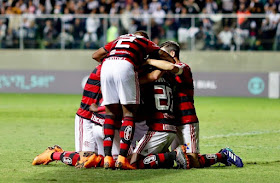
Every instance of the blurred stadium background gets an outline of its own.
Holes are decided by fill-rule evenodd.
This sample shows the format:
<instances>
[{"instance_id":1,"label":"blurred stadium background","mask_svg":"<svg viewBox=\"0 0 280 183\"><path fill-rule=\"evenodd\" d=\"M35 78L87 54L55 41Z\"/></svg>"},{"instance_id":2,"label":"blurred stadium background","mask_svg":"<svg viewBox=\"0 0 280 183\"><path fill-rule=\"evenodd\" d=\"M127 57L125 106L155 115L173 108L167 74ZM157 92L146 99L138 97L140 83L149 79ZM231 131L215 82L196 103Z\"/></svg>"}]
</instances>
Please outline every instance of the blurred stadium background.
<instances>
[{"instance_id":1,"label":"blurred stadium background","mask_svg":"<svg viewBox=\"0 0 280 183\"><path fill-rule=\"evenodd\" d=\"M182 51L181 60L189 64L193 70L195 82L196 96L239 96L279 98L280 42L280 5L278 0L209 0L205 1L197 0L183 0L179 1L163 0L142 1L120 0L79 0L0 0L0 7L1 11L0 18L0 92L25 93L69 93L80 94L82 90L82 85L90 71L96 64L91 58L92 52L122 34L131 33L137 30L146 30L153 41L159 44L167 40L174 40L180 43Z\"/></svg>"}]
</instances>

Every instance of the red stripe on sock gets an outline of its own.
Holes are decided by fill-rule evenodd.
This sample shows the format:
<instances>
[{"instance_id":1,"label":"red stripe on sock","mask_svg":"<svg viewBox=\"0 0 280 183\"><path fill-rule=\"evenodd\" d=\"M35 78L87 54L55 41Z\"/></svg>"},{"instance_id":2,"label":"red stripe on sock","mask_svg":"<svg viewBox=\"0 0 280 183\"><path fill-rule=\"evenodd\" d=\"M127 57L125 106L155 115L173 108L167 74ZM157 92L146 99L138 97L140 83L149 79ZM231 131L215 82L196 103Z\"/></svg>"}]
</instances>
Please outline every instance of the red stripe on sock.
<instances>
[{"instance_id":1,"label":"red stripe on sock","mask_svg":"<svg viewBox=\"0 0 280 183\"><path fill-rule=\"evenodd\" d=\"M110 118L109 119L106 115L104 124L107 124L114 125L114 120Z\"/></svg>"},{"instance_id":2,"label":"red stripe on sock","mask_svg":"<svg viewBox=\"0 0 280 183\"><path fill-rule=\"evenodd\" d=\"M134 127L134 123L133 120L124 120L122 124L122 127L126 126L124 127L129 126L130 126Z\"/></svg>"},{"instance_id":3,"label":"red stripe on sock","mask_svg":"<svg viewBox=\"0 0 280 183\"><path fill-rule=\"evenodd\" d=\"M221 153L216 153L217 157L217 162L222 162L223 158Z\"/></svg>"},{"instance_id":4,"label":"red stripe on sock","mask_svg":"<svg viewBox=\"0 0 280 183\"><path fill-rule=\"evenodd\" d=\"M62 153L58 152L54 152L52 156L52 160L60 160L60 157Z\"/></svg>"},{"instance_id":5,"label":"red stripe on sock","mask_svg":"<svg viewBox=\"0 0 280 183\"><path fill-rule=\"evenodd\" d=\"M124 149L127 150L129 146L127 145L129 144L123 143L120 144L120 149Z\"/></svg>"},{"instance_id":6,"label":"red stripe on sock","mask_svg":"<svg viewBox=\"0 0 280 183\"><path fill-rule=\"evenodd\" d=\"M150 164L151 168L156 168L156 162L154 161L153 160Z\"/></svg>"},{"instance_id":7,"label":"red stripe on sock","mask_svg":"<svg viewBox=\"0 0 280 183\"><path fill-rule=\"evenodd\" d=\"M200 166L201 167L205 167L205 159L202 155L198 155Z\"/></svg>"},{"instance_id":8,"label":"red stripe on sock","mask_svg":"<svg viewBox=\"0 0 280 183\"><path fill-rule=\"evenodd\" d=\"M159 163L164 163L165 162L165 158L163 153L159 153L158 155L159 159Z\"/></svg>"},{"instance_id":9,"label":"red stripe on sock","mask_svg":"<svg viewBox=\"0 0 280 183\"><path fill-rule=\"evenodd\" d=\"M104 147L108 146L112 146L112 141L108 141L104 140L103 143Z\"/></svg>"},{"instance_id":10,"label":"red stripe on sock","mask_svg":"<svg viewBox=\"0 0 280 183\"><path fill-rule=\"evenodd\" d=\"M104 128L104 135L114 135L114 129L110 129Z\"/></svg>"},{"instance_id":11,"label":"red stripe on sock","mask_svg":"<svg viewBox=\"0 0 280 183\"><path fill-rule=\"evenodd\" d=\"M77 155L76 153L72 159L72 165L75 166L78 160L79 161L80 160L80 156L77 152Z\"/></svg>"},{"instance_id":12,"label":"red stripe on sock","mask_svg":"<svg viewBox=\"0 0 280 183\"><path fill-rule=\"evenodd\" d=\"M62 157L69 157L71 153L64 153L64 156Z\"/></svg>"}]
</instances>

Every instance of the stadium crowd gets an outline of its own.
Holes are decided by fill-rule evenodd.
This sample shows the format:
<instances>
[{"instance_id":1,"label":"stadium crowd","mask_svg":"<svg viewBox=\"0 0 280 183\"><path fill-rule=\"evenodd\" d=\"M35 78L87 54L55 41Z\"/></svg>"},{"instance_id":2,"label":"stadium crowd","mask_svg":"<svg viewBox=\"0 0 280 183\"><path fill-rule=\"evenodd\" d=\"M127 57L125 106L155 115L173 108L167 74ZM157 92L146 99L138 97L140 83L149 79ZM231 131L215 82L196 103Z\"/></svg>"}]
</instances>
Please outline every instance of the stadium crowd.
<instances>
[{"instance_id":1,"label":"stadium crowd","mask_svg":"<svg viewBox=\"0 0 280 183\"><path fill-rule=\"evenodd\" d=\"M141 1L123 0L0 0L0 48L20 48L20 43L19 38L23 37L23 44L24 48L39 48L56 49L62 47L68 49L94 49L99 47L108 41L113 40L119 35L135 32L137 30L147 30L150 24L151 40L158 44L168 40L174 40L179 42L182 49L191 49L192 38L196 50L233 50L237 49L246 50L280 50L280 0L182 0L178 1L164 0L145 0ZM35 18L44 14L65 15L60 18ZM239 15L261 14L266 16L247 18ZM109 22L104 18L99 18L95 16L97 14L107 14L110 18ZM237 17L229 18L230 17L223 18L220 13L228 15L237 15ZM193 19L184 15L199 14ZM198 16L204 14L216 14L216 16ZM74 15L88 15L82 19ZM10 15L22 15L22 22L20 17Z\"/></svg>"}]
</instances>

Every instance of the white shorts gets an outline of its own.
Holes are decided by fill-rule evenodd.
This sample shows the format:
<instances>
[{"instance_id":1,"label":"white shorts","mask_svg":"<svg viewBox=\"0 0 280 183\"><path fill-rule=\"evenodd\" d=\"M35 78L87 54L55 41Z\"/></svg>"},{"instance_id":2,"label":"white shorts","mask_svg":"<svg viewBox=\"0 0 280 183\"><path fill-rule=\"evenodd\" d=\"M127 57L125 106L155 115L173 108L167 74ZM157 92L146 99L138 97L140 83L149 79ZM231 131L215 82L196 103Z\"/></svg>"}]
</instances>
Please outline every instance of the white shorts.
<instances>
[{"instance_id":1,"label":"white shorts","mask_svg":"<svg viewBox=\"0 0 280 183\"><path fill-rule=\"evenodd\" d=\"M76 114L75 119L75 150L76 152L87 151L94 151L93 144L93 136L92 131L93 123L89 120L81 117Z\"/></svg>"},{"instance_id":2,"label":"white shorts","mask_svg":"<svg viewBox=\"0 0 280 183\"><path fill-rule=\"evenodd\" d=\"M89 120L80 117L80 116L76 115L75 120L75 150L76 152L85 151L92 151L104 156L104 149L103 142L104 136L103 127L94 123L93 123ZM112 149L112 154L114 158L118 158L117 157L119 153L120 141L119 131L115 129L115 134Z\"/></svg>"},{"instance_id":3,"label":"white shorts","mask_svg":"<svg viewBox=\"0 0 280 183\"><path fill-rule=\"evenodd\" d=\"M108 58L103 64L101 70L101 87L103 99L102 105L117 104L117 103L124 104L139 104L140 98L140 92L139 87L138 74L134 70L134 66L129 62L125 60L115 60Z\"/></svg>"},{"instance_id":4,"label":"white shorts","mask_svg":"<svg viewBox=\"0 0 280 183\"><path fill-rule=\"evenodd\" d=\"M173 150L180 145L186 145L187 147L187 153L200 153L199 144L199 123L194 123L190 124L187 124L180 126L177 127L177 134L175 139L171 146L172 151Z\"/></svg>"},{"instance_id":5,"label":"white shorts","mask_svg":"<svg viewBox=\"0 0 280 183\"><path fill-rule=\"evenodd\" d=\"M175 139L176 135L175 133L163 132L152 131L148 131L140 141L137 145L133 153L141 154L143 156L147 156L151 154L154 154L163 153L167 152L169 147L173 141Z\"/></svg>"}]
</instances>

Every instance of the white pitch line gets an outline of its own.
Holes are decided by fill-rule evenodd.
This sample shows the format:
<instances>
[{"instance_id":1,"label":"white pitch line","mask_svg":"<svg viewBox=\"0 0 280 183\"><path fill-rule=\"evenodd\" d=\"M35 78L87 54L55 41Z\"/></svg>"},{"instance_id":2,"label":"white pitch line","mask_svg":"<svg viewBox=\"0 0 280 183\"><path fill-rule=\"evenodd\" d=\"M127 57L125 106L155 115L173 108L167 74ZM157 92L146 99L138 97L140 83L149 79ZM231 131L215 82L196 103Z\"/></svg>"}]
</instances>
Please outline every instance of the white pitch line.
<instances>
[{"instance_id":1,"label":"white pitch line","mask_svg":"<svg viewBox=\"0 0 280 183\"><path fill-rule=\"evenodd\" d=\"M234 146L234 148L238 148L249 149L270 149L268 150L275 149L273 150L277 149L280 149L280 146L274 146L272 147L268 146L270 147L264 146ZM199 146L206 147L221 147L218 145L201 145Z\"/></svg>"},{"instance_id":2,"label":"white pitch line","mask_svg":"<svg viewBox=\"0 0 280 183\"><path fill-rule=\"evenodd\" d=\"M222 135L206 136L202 136L201 139L207 139L222 138L228 137L239 136L243 136L256 135L265 134L280 133L280 130L272 130L270 131L254 131L242 133L232 133L223 135L221 134Z\"/></svg>"}]
</instances>

